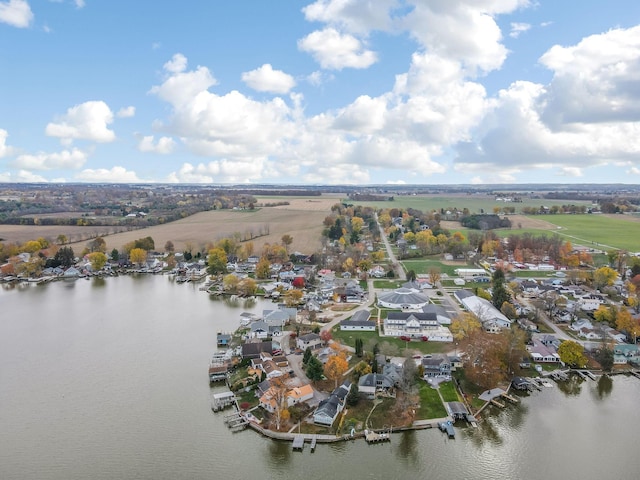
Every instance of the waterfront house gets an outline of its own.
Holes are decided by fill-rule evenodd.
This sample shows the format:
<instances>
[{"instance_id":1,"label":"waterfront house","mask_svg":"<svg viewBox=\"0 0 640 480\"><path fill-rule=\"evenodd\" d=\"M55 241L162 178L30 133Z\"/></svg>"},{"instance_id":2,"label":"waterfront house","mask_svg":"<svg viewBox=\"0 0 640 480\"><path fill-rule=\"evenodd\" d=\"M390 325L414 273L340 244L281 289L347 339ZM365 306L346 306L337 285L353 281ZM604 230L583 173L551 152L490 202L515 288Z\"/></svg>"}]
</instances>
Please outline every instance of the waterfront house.
<instances>
[{"instance_id":1,"label":"waterfront house","mask_svg":"<svg viewBox=\"0 0 640 480\"><path fill-rule=\"evenodd\" d=\"M533 345L528 348L531 357L534 362L541 363L556 363L560 362L560 358L558 354L557 355L557 350L553 344L545 345L539 340L534 338L533 341Z\"/></svg>"},{"instance_id":2,"label":"waterfront house","mask_svg":"<svg viewBox=\"0 0 640 480\"><path fill-rule=\"evenodd\" d=\"M454 295L465 309L475 315L482 324L489 322L495 323L504 329L509 328L513 322L509 319L497 309L487 300L474 295L471 291L462 289L455 292Z\"/></svg>"},{"instance_id":3,"label":"waterfront house","mask_svg":"<svg viewBox=\"0 0 640 480\"><path fill-rule=\"evenodd\" d=\"M344 407L346 398L351 388L351 382L346 381L333 391L327 399L321 401L314 413L313 416L314 423L326 426L331 426Z\"/></svg>"},{"instance_id":4,"label":"waterfront house","mask_svg":"<svg viewBox=\"0 0 640 480\"><path fill-rule=\"evenodd\" d=\"M382 393L386 395L390 394L394 386L394 380L387 375L379 373L370 373L360 377L358 384L358 391L360 395L370 399L375 399L376 393Z\"/></svg>"},{"instance_id":5,"label":"waterfront house","mask_svg":"<svg viewBox=\"0 0 640 480\"><path fill-rule=\"evenodd\" d=\"M451 374L451 362L447 355L433 355L431 356L422 358L421 363L425 378L441 376L447 376Z\"/></svg>"},{"instance_id":6,"label":"waterfront house","mask_svg":"<svg viewBox=\"0 0 640 480\"><path fill-rule=\"evenodd\" d=\"M297 404L305 402L313 398L314 393L313 388L308 384L302 385L304 386L290 388L286 391L284 400L286 403L287 409ZM275 412L277 404L276 398L278 395L276 387L270 385L270 388L260 397L259 404L262 408L271 413Z\"/></svg>"},{"instance_id":7,"label":"waterfront house","mask_svg":"<svg viewBox=\"0 0 640 480\"><path fill-rule=\"evenodd\" d=\"M272 341L254 341L242 344L242 359L250 359L259 358L261 352L267 352L271 353L273 349Z\"/></svg>"}]
</instances>

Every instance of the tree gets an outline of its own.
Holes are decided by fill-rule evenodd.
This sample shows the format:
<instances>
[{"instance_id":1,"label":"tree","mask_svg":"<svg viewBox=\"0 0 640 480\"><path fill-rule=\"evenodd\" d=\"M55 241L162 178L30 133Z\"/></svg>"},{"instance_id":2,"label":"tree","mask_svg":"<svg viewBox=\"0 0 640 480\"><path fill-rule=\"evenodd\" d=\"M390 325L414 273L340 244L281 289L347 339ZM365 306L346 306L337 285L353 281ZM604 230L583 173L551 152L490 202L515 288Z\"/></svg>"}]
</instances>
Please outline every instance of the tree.
<instances>
[{"instance_id":1,"label":"tree","mask_svg":"<svg viewBox=\"0 0 640 480\"><path fill-rule=\"evenodd\" d=\"M92 270L95 272L100 271L104 267L107 262L107 257L104 253L100 252L92 252L87 257L91 264Z\"/></svg>"},{"instance_id":2,"label":"tree","mask_svg":"<svg viewBox=\"0 0 640 480\"><path fill-rule=\"evenodd\" d=\"M354 367L352 372L354 381L357 382L359 378L367 374L372 373L372 370L371 365L364 361L359 361Z\"/></svg>"},{"instance_id":3,"label":"tree","mask_svg":"<svg viewBox=\"0 0 640 480\"><path fill-rule=\"evenodd\" d=\"M507 318L512 320L516 318L517 317L517 313L515 308L512 304L508 302L504 302L501 307L500 310Z\"/></svg>"},{"instance_id":4,"label":"tree","mask_svg":"<svg viewBox=\"0 0 640 480\"><path fill-rule=\"evenodd\" d=\"M571 340L566 340L561 343L558 349L558 354L562 362L573 367L582 368L587 365L587 359L584 353L584 347L580 344Z\"/></svg>"},{"instance_id":5,"label":"tree","mask_svg":"<svg viewBox=\"0 0 640 480\"><path fill-rule=\"evenodd\" d=\"M414 359L409 357L405 359L403 363L402 374L400 382L400 388L406 393L410 393L416 384L417 376L417 367L416 363Z\"/></svg>"},{"instance_id":6,"label":"tree","mask_svg":"<svg viewBox=\"0 0 640 480\"><path fill-rule=\"evenodd\" d=\"M621 308L618 312L616 316L616 328L621 331L625 332L631 341L635 343L637 342L637 337L640 336L640 319L634 318L629 311L625 308Z\"/></svg>"},{"instance_id":7,"label":"tree","mask_svg":"<svg viewBox=\"0 0 640 480\"><path fill-rule=\"evenodd\" d=\"M598 322L613 325L615 320L615 313L612 309L602 303L593 313L594 317Z\"/></svg>"},{"instance_id":8,"label":"tree","mask_svg":"<svg viewBox=\"0 0 640 480\"><path fill-rule=\"evenodd\" d=\"M417 276L415 271L411 269L407 271L406 275L407 281L412 282L416 280Z\"/></svg>"},{"instance_id":9,"label":"tree","mask_svg":"<svg viewBox=\"0 0 640 480\"><path fill-rule=\"evenodd\" d=\"M215 275L227 272L227 254L221 247L217 247L210 250L207 259L207 270L209 274Z\"/></svg>"},{"instance_id":10,"label":"tree","mask_svg":"<svg viewBox=\"0 0 640 480\"><path fill-rule=\"evenodd\" d=\"M281 238L282 245L284 246L288 253L288 249L289 247L293 242L293 238L292 236L288 234L284 234Z\"/></svg>"},{"instance_id":11,"label":"tree","mask_svg":"<svg viewBox=\"0 0 640 480\"><path fill-rule=\"evenodd\" d=\"M305 372L307 377L312 381L317 381L322 379L323 375L323 365L321 361L313 354L309 359L307 363Z\"/></svg>"},{"instance_id":12,"label":"tree","mask_svg":"<svg viewBox=\"0 0 640 480\"><path fill-rule=\"evenodd\" d=\"M169 253L173 253L175 249L173 242L171 240L167 240L164 247L165 252Z\"/></svg>"},{"instance_id":13,"label":"tree","mask_svg":"<svg viewBox=\"0 0 640 480\"><path fill-rule=\"evenodd\" d=\"M91 253L92 252L106 252L106 241L101 237L99 236L94 239L90 241L87 245Z\"/></svg>"},{"instance_id":14,"label":"tree","mask_svg":"<svg viewBox=\"0 0 640 480\"><path fill-rule=\"evenodd\" d=\"M361 358L363 355L363 340L359 337L358 336L355 340L355 353L357 357Z\"/></svg>"},{"instance_id":15,"label":"tree","mask_svg":"<svg viewBox=\"0 0 640 480\"><path fill-rule=\"evenodd\" d=\"M56 253L54 257L55 262L59 262L58 265L67 268L74 264L75 260L75 255L72 247L61 247Z\"/></svg>"},{"instance_id":16,"label":"tree","mask_svg":"<svg viewBox=\"0 0 640 480\"><path fill-rule=\"evenodd\" d=\"M289 419L288 404L287 398L288 396L288 388L283 378L277 377L271 380L271 385L268 391L268 394L271 398L274 404L274 418L276 425L276 430L280 430L280 426Z\"/></svg>"},{"instance_id":17,"label":"tree","mask_svg":"<svg viewBox=\"0 0 640 480\"><path fill-rule=\"evenodd\" d=\"M285 304L289 307L293 307L298 305L302 299L303 295L303 291L295 289L291 289L286 292L284 296L285 298Z\"/></svg>"},{"instance_id":18,"label":"tree","mask_svg":"<svg viewBox=\"0 0 640 480\"><path fill-rule=\"evenodd\" d=\"M599 268L595 270L593 276L593 280L595 288L600 289L612 285L616 279L618 274L615 270L607 266Z\"/></svg>"},{"instance_id":19,"label":"tree","mask_svg":"<svg viewBox=\"0 0 640 480\"><path fill-rule=\"evenodd\" d=\"M440 269L433 267L431 269L430 267L428 274L429 274L429 278L430 284L434 286L435 287L440 280L441 278L441 273Z\"/></svg>"},{"instance_id":20,"label":"tree","mask_svg":"<svg viewBox=\"0 0 640 480\"><path fill-rule=\"evenodd\" d=\"M354 407L359 401L360 397L359 395L359 391L357 382L352 384L348 394L346 400L347 405Z\"/></svg>"},{"instance_id":21,"label":"tree","mask_svg":"<svg viewBox=\"0 0 640 480\"><path fill-rule=\"evenodd\" d=\"M258 279L267 279L270 277L271 269L270 271L271 264L266 256L262 256L258 262L256 266L256 270L255 274Z\"/></svg>"},{"instance_id":22,"label":"tree","mask_svg":"<svg viewBox=\"0 0 640 480\"><path fill-rule=\"evenodd\" d=\"M131 262L135 264L140 265L145 262L146 262L147 256L147 251L141 248L133 248L129 253L129 257Z\"/></svg>"},{"instance_id":23,"label":"tree","mask_svg":"<svg viewBox=\"0 0 640 480\"><path fill-rule=\"evenodd\" d=\"M348 364L346 359L344 353L340 352L336 352L335 354L330 356L326 363L324 367L324 375L330 380L334 380L335 384L335 388L337 389L338 381L348 369Z\"/></svg>"},{"instance_id":24,"label":"tree","mask_svg":"<svg viewBox=\"0 0 640 480\"><path fill-rule=\"evenodd\" d=\"M480 322L474 314L469 312L465 312L452 321L450 329L455 339L460 341L471 336L476 331L480 330L481 326Z\"/></svg>"},{"instance_id":25,"label":"tree","mask_svg":"<svg viewBox=\"0 0 640 480\"><path fill-rule=\"evenodd\" d=\"M320 333L320 337L325 344L326 344L331 341L332 337L332 334L330 330L328 329L324 330L323 329Z\"/></svg>"},{"instance_id":26,"label":"tree","mask_svg":"<svg viewBox=\"0 0 640 480\"><path fill-rule=\"evenodd\" d=\"M232 274L228 274L223 277L223 290L227 292L235 292L237 289L240 280L236 275Z\"/></svg>"},{"instance_id":27,"label":"tree","mask_svg":"<svg viewBox=\"0 0 640 480\"><path fill-rule=\"evenodd\" d=\"M68 240L67 236L63 234L59 234L57 237L56 241L59 245L63 245L67 243L68 241Z\"/></svg>"},{"instance_id":28,"label":"tree","mask_svg":"<svg viewBox=\"0 0 640 480\"><path fill-rule=\"evenodd\" d=\"M257 284L255 280L251 278L245 278L240 280L237 286L237 290L238 294L247 297L255 295L257 291Z\"/></svg>"},{"instance_id":29,"label":"tree","mask_svg":"<svg viewBox=\"0 0 640 480\"><path fill-rule=\"evenodd\" d=\"M606 372L611 372L614 364L614 354L612 349L608 345L604 345L599 349L598 349L595 355L595 359L600 363L602 370Z\"/></svg>"},{"instance_id":30,"label":"tree","mask_svg":"<svg viewBox=\"0 0 640 480\"><path fill-rule=\"evenodd\" d=\"M506 288L505 283L505 277L504 272L501 268L497 268L494 272L492 278L492 302L494 306L498 309L502 308L503 303L511 301L510 295Z\"/></svg>"},{"instance_id":31,"label":"tree","mask_svg":"<svg viewBox=\"0 0 640 480\"><path fill-rule=\"evenodd\" d=\"M307 347L304 352L302 361L303 365L307 365L310 359L313 355L310 347Z\"/></svg>"},{"instance_id":32,"label":"tree","mask_svg":"<svg viewBox=\"0 0 640 480\"><path fill-rule=\"evenodd\" d=\"M119 259L119 252L116 247L111 252L110 256L112 261L118 261Z\"/></svg>"}]
</instances>

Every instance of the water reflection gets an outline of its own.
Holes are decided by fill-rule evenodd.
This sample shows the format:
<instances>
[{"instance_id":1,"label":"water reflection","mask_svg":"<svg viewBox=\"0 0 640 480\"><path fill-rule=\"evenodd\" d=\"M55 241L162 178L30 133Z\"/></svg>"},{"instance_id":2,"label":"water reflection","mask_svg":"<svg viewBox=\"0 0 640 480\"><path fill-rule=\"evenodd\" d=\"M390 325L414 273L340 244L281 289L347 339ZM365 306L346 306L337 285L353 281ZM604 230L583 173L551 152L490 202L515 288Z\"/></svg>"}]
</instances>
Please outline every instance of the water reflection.
<instances>
[{"instance_id":1,"label":"water reflection","mask_svg":"<svg viewBox=\"0 0 640 480\"><path fill-rule=\"evenodd\" d=\"M270 440L265 440L269 443L267 447L264 451L265 455L265 463L271 467L270 470L277 471L286 472L291 461L292 449L291 443L287 442Z\"/></svg>"},{"instance_id":2,"label":"water reflection","mask_svg":"<svg viewBox=\"0 0 640 480\"><path fill-rule=\"evenodd\" d=\"M399 459L403 460L406 465L413 466L418 466L420 463L420 457L418 449L418 439L415 431L408 431L400 434L400 441L397 448L395 450L396 455ZM394 440L398 436L393 436Z\"/></svg>"},{"instance_id":3,"label":"water reflection","mask_svg":"<svg viewBox=\"0 0 640 480\"><path fill-rule=\"evenodd\" d=\"M582 389L583 379L577 375L570 375L568 379L569 380L557 382L557 386L561 392L568 396L576 396L580 394Z\"/></svg>"},{"instance_id":4,"label":"water reflection","mask_svg":"<svg viewBox=\"0 0 640 480\"><path fill-rule=\"evenodd\" d=\"M106 286L106 282L104 278L102 277L94 277L91 285L92 285L93 288L102 288Z\"/></svg>"},{"instance_id":5,"label":"water reflection","mask_svg":"<svg viewBox=\"0 0 640 480\"><path fill-rule=\"evenodd\" d=\"M603 400L611 394L613 385L613 381L610 376L606 375L601 375L597 382L597 388L591 391L597 392L596 398L599 400Z\"/></svg>"}]
</instances>

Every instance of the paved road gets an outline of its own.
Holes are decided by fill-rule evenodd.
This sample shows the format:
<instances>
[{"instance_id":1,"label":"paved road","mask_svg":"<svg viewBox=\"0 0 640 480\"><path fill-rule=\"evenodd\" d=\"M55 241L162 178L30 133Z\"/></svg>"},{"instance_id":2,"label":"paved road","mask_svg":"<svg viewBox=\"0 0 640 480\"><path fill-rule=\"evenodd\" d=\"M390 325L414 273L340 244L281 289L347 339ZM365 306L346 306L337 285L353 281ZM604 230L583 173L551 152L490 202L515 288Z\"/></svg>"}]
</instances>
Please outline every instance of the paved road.
<instances>
[{"instance_id":1,"label":"paved road","mask_svg":"<svg viewBox=\"0 0 640 480\"><path fill-rule=\"evenodd\" d=\"M389 259L392 264L396 274L396 277L403 281L406 281L406 274L402 266L398 261L393 252L391 246L385 233L378 220L377 213L374 213L374 217L378 226L380 232L380 236L385 246L387 253Z\"/></svg>"}]
</instances>

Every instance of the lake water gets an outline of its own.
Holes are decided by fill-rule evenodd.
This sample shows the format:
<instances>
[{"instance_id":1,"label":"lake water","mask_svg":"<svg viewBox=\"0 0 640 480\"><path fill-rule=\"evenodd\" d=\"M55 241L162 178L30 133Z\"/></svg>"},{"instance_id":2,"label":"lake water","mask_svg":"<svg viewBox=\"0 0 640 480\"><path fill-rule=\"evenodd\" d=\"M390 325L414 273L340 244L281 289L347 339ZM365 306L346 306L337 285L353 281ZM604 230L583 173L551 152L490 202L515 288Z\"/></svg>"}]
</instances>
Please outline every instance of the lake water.
<instances>
[{"instance_id":1,"label":"lake water","mask_svg":"<svg viewBox=\"0 0 640 480\"><path fill-rule=\"evenodd\" d=\"M223 414L211 413L207 368L217 332L235 330L243 311L259 312L274 305L260 300L251 305L231 304L212 299L193 284L175 284L166 276L114 277L0 289L0 479L198 479L203 478L305 480L355 478L378 479L578 479L637 479L640 471L640 459L637 453L640 422L637 412L640 395L640 379L620 376L595 382L575 380L534 393L519 404L499 411L493 410L479 428L458 428L456 440L449 440L439 430L424 430L394 435L390 443L368 446L363 440L320 446L314 451L293 452L290 443L272 442L249 430L233 434L222 423Z\"/></svg>"}]
</instances>

